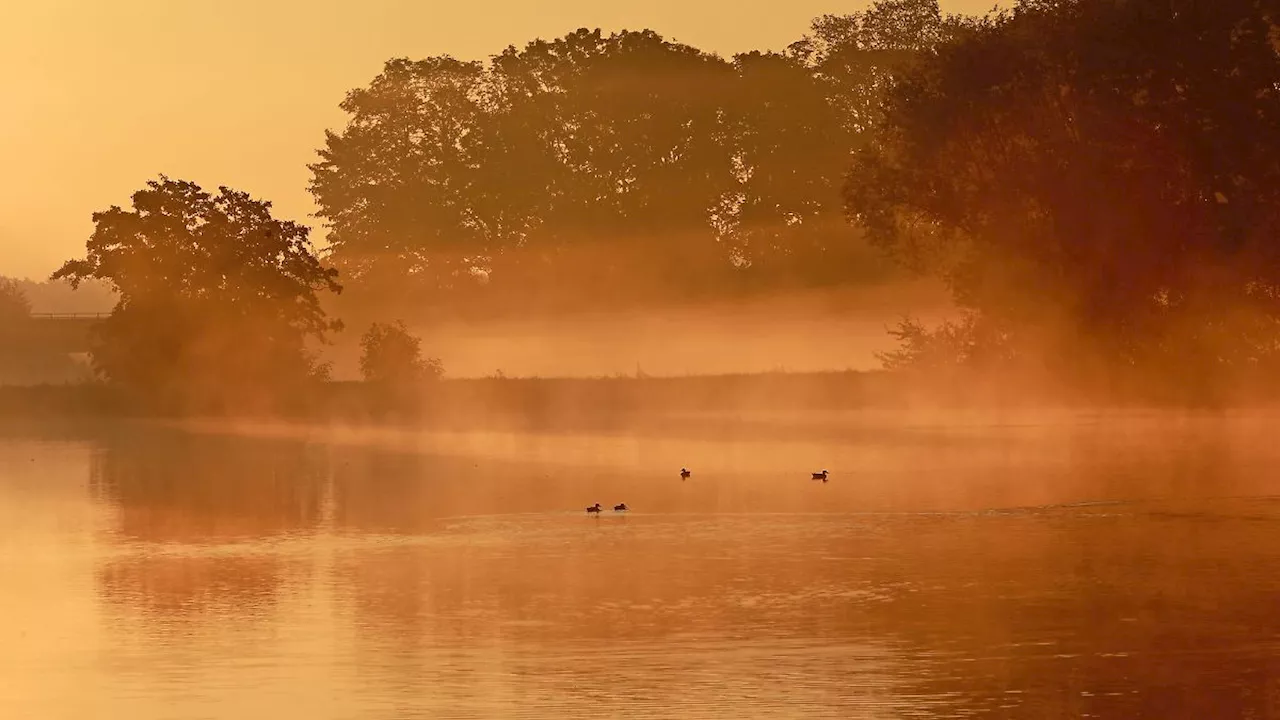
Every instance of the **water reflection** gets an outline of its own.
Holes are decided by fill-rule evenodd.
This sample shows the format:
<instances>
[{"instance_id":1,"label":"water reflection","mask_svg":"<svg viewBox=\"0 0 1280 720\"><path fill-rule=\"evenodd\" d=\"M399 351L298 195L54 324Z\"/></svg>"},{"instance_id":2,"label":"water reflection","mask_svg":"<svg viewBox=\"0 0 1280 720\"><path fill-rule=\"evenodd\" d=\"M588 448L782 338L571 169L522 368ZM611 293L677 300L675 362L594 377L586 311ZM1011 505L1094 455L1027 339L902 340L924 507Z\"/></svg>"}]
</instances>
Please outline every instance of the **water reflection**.
<instances>
[{"instance_id":1,"label":"water reflection","mask_svg":"<svg viewBox=\"0 0 1280 720\"><path fill-rule=\"evenodd\" d=\"M1277 458L1263 435L1183 425L1164 429L1159 441L1129 428L1005 429L933 446L936 431L888 448L876 442L731 444L733 456L686 482L667 472L667 441L555 436L522 438L486 457L474 445L424 439L374 447L334 442L322 435L265 440L154 430L118 433L82 443L0 441L0 570L22 582L0 593L0 636L13 651L0 665L0 709L5 717L183 717L403 718L408 717L1220 717L1280 717L1280 632L1276 486L1263 469ZM827 486L779 472L788 458L822 456L837 474ZM625 499L635 512L588 519L579 507ZM74 700L54 688L82 688Z\"/></svg>"}]
</instances>

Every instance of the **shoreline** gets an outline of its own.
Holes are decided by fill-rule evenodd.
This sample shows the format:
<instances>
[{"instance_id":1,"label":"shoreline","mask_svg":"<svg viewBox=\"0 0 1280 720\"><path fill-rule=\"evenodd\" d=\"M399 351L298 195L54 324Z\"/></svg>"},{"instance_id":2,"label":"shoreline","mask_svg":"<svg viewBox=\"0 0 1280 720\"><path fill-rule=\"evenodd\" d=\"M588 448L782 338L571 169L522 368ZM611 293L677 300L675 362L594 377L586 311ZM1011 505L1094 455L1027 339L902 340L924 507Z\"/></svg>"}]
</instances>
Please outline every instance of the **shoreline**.
<instances>
[{"instance_id":1,"label":"shoreline","mask_svg":"<svg viewBox=\"0 0 1280 720\"><path fill-rule=\"evenodd\" d=\"M866 426L898 427L904 418L946 426L1037 423L1047 418L1103 419L1151 414L1220 418L1267 413L1279 406L1260 393L1246 403L1154 402L1135 393L1094 403L1084 394L1036 392L1009 382L998 386L979 382L924 385L917 378L880 371L809 372L659 377L535 378L447 378L413 389L393 392L361 382L339 381L325 383L283 412L156 413L129 403L123 394L103 384L0 386L0 422L4 425L48 422L65 424L131 421L287 424L323 427L378 427L450 431L659 431L673 423L702 429L754 433L782 427L823 435L838 433L852 415L861 415Z\"/></svg>"}]
</instances>

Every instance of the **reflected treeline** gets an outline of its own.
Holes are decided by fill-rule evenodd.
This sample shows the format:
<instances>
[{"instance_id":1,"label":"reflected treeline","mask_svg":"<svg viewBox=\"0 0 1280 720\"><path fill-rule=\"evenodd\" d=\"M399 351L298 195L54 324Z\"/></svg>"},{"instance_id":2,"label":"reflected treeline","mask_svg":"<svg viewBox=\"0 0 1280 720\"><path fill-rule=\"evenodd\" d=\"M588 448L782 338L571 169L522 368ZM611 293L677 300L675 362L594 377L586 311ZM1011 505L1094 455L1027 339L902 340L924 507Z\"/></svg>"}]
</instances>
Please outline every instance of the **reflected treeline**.
<instances>
[{"instance_id":1,"label":"reflected treeline","mask_svg":"<svg viewBox=\"0 0 1280 720\"><path fill-rule=\"evenodd\" d=\"M141 542L143 548L106 559L97 576L101 594L119 604L175 619L215 612L254 615L271 609L287 579L289 562L274 552L253 546L291 534L316 532L320 524L325 487L324 467L314 453L298 443L260 442L155 430L149 432L112 434L93 458L90 473L92 491L110 508L112 538L127 548ZM227 544L241 549L228 552Z\"/></svg>"},{"instance_id":2,"label":"reflected treeline","mask_svg":"<svg viewBox=\"0 0 1280 720\"><path fill-rule=\"evenodd\" d=\"M893 543L870 543L867 553L885 558L873 568L877 583L901 588L900 601L880 604L867 621L892 628L909 643L907 655L922 694L955 697L957 706L968 711L1014 717L1072 716L1135 717L1273 716L1280 708L1280 696L1275 691L1275 637L1280 625L1269 608L1278 584L1255 571L1280 559L1280 551L1267 536L1280 508L1264 503L1201 500L1185 512L1169 511L1158 503L936 519L893 535Z\"/></svg>"},{"instance_id":3,"label":"reflected treeline","mask_svg":"<svg viewBox=\"0 0 1280 720\"><path fill-rule=\"evenodd\" d=\"M117 531L121 540L152 543L183 542L234 542L290 533L314 531L320 522L327 475L323 457L302 443L224 437L160 430L114 434L94 458L91 474L94 491L117 511Z\"/></svg>"}]
</instances>

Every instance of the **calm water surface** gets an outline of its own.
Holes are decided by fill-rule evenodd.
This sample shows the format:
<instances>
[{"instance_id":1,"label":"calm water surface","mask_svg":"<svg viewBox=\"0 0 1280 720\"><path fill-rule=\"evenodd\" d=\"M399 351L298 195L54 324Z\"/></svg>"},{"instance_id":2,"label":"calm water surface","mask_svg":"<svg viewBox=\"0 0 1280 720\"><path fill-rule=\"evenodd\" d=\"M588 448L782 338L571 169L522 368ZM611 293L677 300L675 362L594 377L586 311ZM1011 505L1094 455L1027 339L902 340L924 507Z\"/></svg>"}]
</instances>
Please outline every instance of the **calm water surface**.
<instances>
[{"instance_id":1,"label":"calm water surface","mask_svg":"<svg viewBox=\"0 0 1280 720\"><path fill-rule=\"evenodd\" d=\"M691 428L634 436L276 432L258 436L136 427L64 433L8 432L0 441L0 718L160 718L625 718L1280 717L1280 486L1273 418L1127 418L885 428L873 422L825 423L820 433L757 431L734 439ZM628 502L630 514L587 518L583 506ZM823 466L833 473L826 485L807 478ZM687 483L676 474L683 464L695 470Z\"/></svg>"}]
</instances>

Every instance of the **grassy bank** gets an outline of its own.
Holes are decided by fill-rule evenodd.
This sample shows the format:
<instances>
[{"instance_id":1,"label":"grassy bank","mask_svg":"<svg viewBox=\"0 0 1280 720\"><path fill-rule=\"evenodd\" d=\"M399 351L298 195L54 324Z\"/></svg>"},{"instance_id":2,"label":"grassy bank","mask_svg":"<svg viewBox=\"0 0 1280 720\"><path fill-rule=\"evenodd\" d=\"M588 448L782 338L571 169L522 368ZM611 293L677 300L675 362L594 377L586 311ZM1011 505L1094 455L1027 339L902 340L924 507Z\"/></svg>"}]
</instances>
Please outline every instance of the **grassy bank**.
<instances>
[{"instance_id":1,"label":"grassy bank","mask_svg":"<svg viewBox=\"0 0 1280 720\"><path fill-rule=\"evenodd\" d=\"M925 384L909 376L880 372L849 371L821 373L777 373L676 377L540 378L465 378L440 380L419 388L391 392L362 382L328 382L274 417L318 422L418 424L437 427L600 428L621 427L679 416L713 416L741 421L764 416L818 417L825 413L869 409L898 409L927 407L1124 406L1180 405L1114 392L1094 398L1081 394L1048 393L1012 382L974 381ZM99 383L0 387L0 415L10 423L41 419L111 419L158 415L133 405L124 395ZM263 413L232 411L222 416L263 417Z\"/></svg>"},{"instance_id":2,"label":"grassy bank","mask_svg":"<svg viewBox=\"0 0 1280 720\"><path fill-rule=\"evenodd\" d=\"M425 421L543 422L589 420L608 423L634 416L696 413L837 410L893 404L902 397L894 379L882 373L834 372L672 377L544 378L473 378L440 380L418 389L395 393L390 403L386 392L362 382L331 382L319 387L288 414L357 421L412 413ZM0 387L0 415L38 417L102 417L151 414L131 405L126 396L100 383Z\"/></svg>"}]
</instances>

